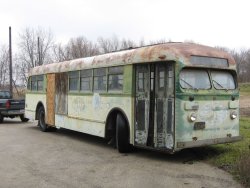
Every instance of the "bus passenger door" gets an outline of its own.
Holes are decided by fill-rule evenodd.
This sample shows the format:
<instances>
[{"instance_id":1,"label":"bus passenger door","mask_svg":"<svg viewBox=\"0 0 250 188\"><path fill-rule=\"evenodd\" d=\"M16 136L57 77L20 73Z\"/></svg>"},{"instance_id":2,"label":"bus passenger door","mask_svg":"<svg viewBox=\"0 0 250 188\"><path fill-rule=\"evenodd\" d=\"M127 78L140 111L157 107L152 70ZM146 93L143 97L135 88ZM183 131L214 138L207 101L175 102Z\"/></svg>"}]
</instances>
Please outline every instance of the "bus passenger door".
<instances>
[{"instance_id":1,"label":"bus passenger door","mask_svg":"<svg viewBox=\"0 0 250 188\"><path fill-rule=\"evenodd\" d=\"M46 124L51 125L55 125L55 74L47 74L47 82L46 99L46 120Z\"/></svg>"},{"instance_id":2,"label":"bus passenger door","mask_svg":"<svg viewBox=\"0 0 250 188\"><path fill-rule=\"evenodd\" d=\"M150 66L146 64L142 64L144 65L137 65L136 68L136 87L135 92L136 90L135 108L136 112L135 117L135 144L140 145L146 146L147 142L149 123L149 118L150 98Z\"/></svg>"},{"instance_id":3,"label":"bus passenger door","mask_svg":"<svg viewBox=\"0 0 250 188\"><path fill-rule=\"evenodd\" d=\"M173 91L174 93L173 74L173 67L172 63L168 63L164 62L165 63L160 63L156 64L156 74L155 89L155 138L154 142L155 147L171 149L172 149L173 145L173 123L174 117L173 119L174 98Z\"/></svg>"}]
</instances>

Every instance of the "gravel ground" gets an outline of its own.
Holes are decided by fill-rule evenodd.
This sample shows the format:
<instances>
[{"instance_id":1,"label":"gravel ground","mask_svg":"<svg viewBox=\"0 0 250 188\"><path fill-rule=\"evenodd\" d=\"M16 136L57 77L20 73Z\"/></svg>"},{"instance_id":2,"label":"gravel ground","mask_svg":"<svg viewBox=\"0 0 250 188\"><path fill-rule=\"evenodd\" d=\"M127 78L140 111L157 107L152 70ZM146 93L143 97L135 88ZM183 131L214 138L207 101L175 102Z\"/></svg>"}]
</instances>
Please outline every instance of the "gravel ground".
<instances>
[{"instance_id":1,"label":"gravel ground","mask_svg":"<svg viewBox=\"0 0 250 188\"><path fill-rule=\"evenodd\" d=\"M0 125L0 187L23 187L27 188L42 187L61 188L98 187L141 187L145 188L160 187L210 188L217 187L242 187L235 182L229 174L222 170L204 163L195 159L194 154L188 150L172 155L138 149L128 154L120 154L113 148L106 144L105 140L100 138L63 129L53 132L44 133L39 130L35 123L20 123L19 119L10 120L6 119L4 123Z\"/></svg>"}]
</instances>

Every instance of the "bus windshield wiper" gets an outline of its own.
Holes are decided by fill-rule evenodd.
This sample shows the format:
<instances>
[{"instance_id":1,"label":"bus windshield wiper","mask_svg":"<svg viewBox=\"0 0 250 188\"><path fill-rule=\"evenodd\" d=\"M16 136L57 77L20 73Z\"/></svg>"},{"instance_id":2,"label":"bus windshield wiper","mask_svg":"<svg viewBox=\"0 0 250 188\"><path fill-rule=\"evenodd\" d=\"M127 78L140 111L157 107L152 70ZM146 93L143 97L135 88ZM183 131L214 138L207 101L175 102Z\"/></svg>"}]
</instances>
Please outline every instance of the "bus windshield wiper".
<instances>
[{"instance_id":1,"label":"bus windshield wiper","mask_svg":"<svg viewBox=\"0 0 250 188\"><path fill-rule=\"evenodd\" d=\"M196 88L186 81L184 79L180 78L181 82L182 81L190 87L195 90L198 90L198 88Z\"/></svg>"},{"instance_id":2,"label":"bus windshield wiper","mask_svg":"<svg viewBox=\"0 0 250 188\"><path fill-rule=\"evenodd\" d=\"M214 82L221 87L221 88L226 90L227 91L229 90L221 85L221 84L214 80L211 80Z\"/></svg>"}]
</instances>

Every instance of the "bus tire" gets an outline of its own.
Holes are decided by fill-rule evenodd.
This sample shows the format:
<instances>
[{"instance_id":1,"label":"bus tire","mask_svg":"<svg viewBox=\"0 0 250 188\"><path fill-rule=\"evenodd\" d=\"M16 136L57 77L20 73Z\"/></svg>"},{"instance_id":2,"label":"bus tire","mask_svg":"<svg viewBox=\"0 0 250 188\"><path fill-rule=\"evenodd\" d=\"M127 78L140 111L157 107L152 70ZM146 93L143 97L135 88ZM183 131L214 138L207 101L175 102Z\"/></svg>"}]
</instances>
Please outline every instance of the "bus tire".
<instances>
[{"instance_id":1,"label":"bus tire","mask_svg":"<svg viewBox=\"0 0 250 188\"><path fill-rule=\"evenodd\" d=\"M0 123L3 123L4 118L2 114L0 114Z\"/></svg>"},{"instance_id":2,"label":"bus tire","mask_svg":"<svg viewBox=\"0 0 250 188\"><path fill-rule=\"evenodd\" d=\"M48 131L48 127L45 122L45 111L43 107L40 107L38 111L38 126L39 126L41 131L46 132Z\"/></svg>"},{"instance_id":3,"label":"bus tire","mask_svg":"<svg viewBox=\"0 0 250 188\"><path fill-rule=\"evenodd\" d=\"M125 119L124 118L119 112L116 117L116 146L118 150L120 153L124 153L129 152L130 148L129 141L129 133L128 126Z\"/></svg>"}]
</instances>

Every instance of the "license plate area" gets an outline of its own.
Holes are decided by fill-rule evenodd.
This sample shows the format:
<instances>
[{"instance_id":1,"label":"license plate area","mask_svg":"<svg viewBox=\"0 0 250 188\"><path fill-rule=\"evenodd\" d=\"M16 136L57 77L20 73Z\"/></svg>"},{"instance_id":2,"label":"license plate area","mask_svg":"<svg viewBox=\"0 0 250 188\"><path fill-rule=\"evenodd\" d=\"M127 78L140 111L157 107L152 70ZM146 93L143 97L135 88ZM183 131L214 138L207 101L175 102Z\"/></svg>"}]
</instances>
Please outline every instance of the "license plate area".
<instances>
[{"instance_id":1,"label":"license plate area","mask_svg":"<svg viewBox=\"0 0 250 188\"><path fill-rule=\"evenodd\" d=\"M194 125L194 130L201 130L205 129L205 122L195 122Z\"/></svg>"}]
</instances>

